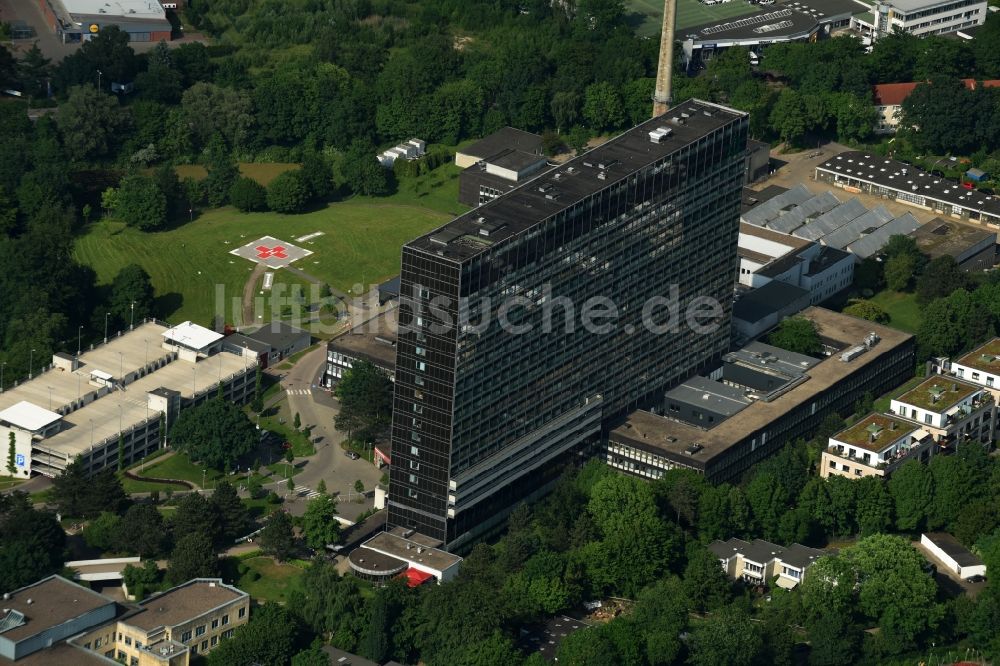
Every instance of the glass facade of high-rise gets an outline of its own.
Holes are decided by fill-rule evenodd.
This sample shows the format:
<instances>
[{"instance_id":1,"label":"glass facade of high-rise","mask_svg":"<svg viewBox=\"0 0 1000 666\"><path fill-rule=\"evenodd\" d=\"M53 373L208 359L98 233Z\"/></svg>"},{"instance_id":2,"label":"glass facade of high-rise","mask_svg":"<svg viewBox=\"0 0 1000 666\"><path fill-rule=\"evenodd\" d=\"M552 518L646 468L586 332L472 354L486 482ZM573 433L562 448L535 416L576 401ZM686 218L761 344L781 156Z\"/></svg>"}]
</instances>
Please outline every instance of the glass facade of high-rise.
<instances>
[{"instance_id":1,"label":"glass facade of high-rise","mask_svg":"<svg viewBox=\"0 0 1000 666\"><path fill-rule=\"evenodd\" d=\"M728 348L747 125L746 114L699 102L688 102L414 241L403 248L389 499L389 525L415 529L456 548L500 522L513 505L544 492L573 453L600 436L602 425L659 396L665 388L715 363ZM696 306L703 315L690 325L684 314Z\"/></svg>"}]
</instances>

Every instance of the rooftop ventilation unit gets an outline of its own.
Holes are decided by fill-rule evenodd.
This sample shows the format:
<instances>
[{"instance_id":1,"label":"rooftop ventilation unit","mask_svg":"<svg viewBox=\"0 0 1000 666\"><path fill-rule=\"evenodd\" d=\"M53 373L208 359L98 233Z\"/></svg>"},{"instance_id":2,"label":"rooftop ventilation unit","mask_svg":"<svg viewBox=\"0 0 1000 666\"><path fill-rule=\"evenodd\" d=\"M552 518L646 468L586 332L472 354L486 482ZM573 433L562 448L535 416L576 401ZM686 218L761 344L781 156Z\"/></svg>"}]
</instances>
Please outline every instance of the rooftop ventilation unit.
<instances>
[{"instance_id":1,"label":"rooftop ventilation unit","mask_svg":"<svg viewBox=\"0 0 1000 666\"><path fill-rule=\"evenodd\" d=\"M658 128L649 132L650 141L653 143L659 144L672 134L672 130L667 127L658 127Z\"/></svg>"}]
</instances>

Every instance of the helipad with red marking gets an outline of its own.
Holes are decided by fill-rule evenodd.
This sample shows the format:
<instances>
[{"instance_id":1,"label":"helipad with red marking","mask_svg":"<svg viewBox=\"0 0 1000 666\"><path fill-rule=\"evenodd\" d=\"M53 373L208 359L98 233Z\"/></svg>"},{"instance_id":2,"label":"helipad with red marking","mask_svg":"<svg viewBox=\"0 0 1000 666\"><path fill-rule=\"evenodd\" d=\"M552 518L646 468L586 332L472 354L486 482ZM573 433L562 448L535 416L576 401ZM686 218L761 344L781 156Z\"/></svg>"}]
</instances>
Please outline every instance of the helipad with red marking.
<instances>
[{"instance_id":1,"label":"helipad with red marking","mask_svg":"<svg viewBox=\"0 0 1000 666\"><path fill-rule=\"evenodd\" d=\"M267 236L230 251L229 253L266 266L273 269L279 269L312 254L310 251L273 237Z\"/></svg>"}]
</instances>

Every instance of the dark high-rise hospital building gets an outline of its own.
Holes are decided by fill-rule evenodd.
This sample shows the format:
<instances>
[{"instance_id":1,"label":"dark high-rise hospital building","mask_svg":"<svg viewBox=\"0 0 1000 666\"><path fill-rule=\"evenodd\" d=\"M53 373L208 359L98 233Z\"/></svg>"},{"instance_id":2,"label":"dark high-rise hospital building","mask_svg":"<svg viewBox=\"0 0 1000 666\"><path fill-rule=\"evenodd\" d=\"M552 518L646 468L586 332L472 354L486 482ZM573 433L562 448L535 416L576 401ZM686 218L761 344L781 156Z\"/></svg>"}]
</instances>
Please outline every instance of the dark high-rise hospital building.
<instances>
[{"instance_id":1,"label":"dark high-rise hospital building","mask_svg":"<svg viewBox=\"0 0 1000 666\"><path fill-rule=\"evenodd\" d=\"M747 114L704 102L688 101L413 241L403 248L387 526L413 529L456 549L502 522L513 506L547 492L567 461L598 441L609 424L696 372L712 368L729 348L731 307L736 270L739 211L748 125ZM687 326L682 315L701 296L718 303L713 326ZM644 310L661 330L644 325Z\"/></svg>"}]
</instances>

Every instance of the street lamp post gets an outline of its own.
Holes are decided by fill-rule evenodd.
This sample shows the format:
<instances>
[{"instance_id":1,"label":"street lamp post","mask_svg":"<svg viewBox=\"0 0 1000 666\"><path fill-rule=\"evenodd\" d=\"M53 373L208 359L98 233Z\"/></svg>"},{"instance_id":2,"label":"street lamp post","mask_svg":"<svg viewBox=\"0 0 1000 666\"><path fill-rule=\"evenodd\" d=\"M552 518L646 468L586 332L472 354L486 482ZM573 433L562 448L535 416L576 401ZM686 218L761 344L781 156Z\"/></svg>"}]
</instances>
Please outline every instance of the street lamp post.
<instances>
[{"instance_id":1,"label":"street lamp post","mask_svg":"<svg viewBox=\"0 0 1000 666\"><path fill-rule=\"evenodd\" d=\"M132 301L130 307L130 330L132 330L134 326L134 311L135 301Z\"/></svg>"},{"instance_id":2,"label":"street lamp post","mask_svg":"<svg viewBox=\"0 0 1000 666\"><path fill-rule=\"evenodd\" d=\"M52 388L51 386L47 386L48 392L48 408L51 412L52 402Z\"/></svg>"},{"instance_id":3,"label":"street lamp post","mask_svg":"<svg viewBox=\"0 0 1000 666\"><path fill-rule=\"evenodd\" d=\"M78 340L77 357L79 358L81 351L81 345L82 333L83 325L78 325Z\"/></svg>"},{"instance_id":4,"label":"street lamp post","mask_svg":"<svg viewBox=\"0 0 1000 666\"><path fill-rule=\"evenodd\" d=\"M97 87L99 91L101 88L102 71L98 69L97 71L98 77L98 85Z\"/></svg>"},{"instance_id":5,"label":"street lamp post","mask_svg":"<svg viewBox=\"0 0 1000 666\"><path fill-rule=\"evenodd\" d=\"M31 348L29 356L29 379L33 378L33 355L36 350Z\"/></svg>"},{"instance_id":6,"label":"street lamp post","mask_svg":"<svg viewBox=\"0 0 1000 666\"><path fill-rule=\"evenodd\" d=\"M108 340L108 319L111 314L107 311L105 315L104 328L104 336L103 338L105 344Z\"/></svg>"}]
</instances>

